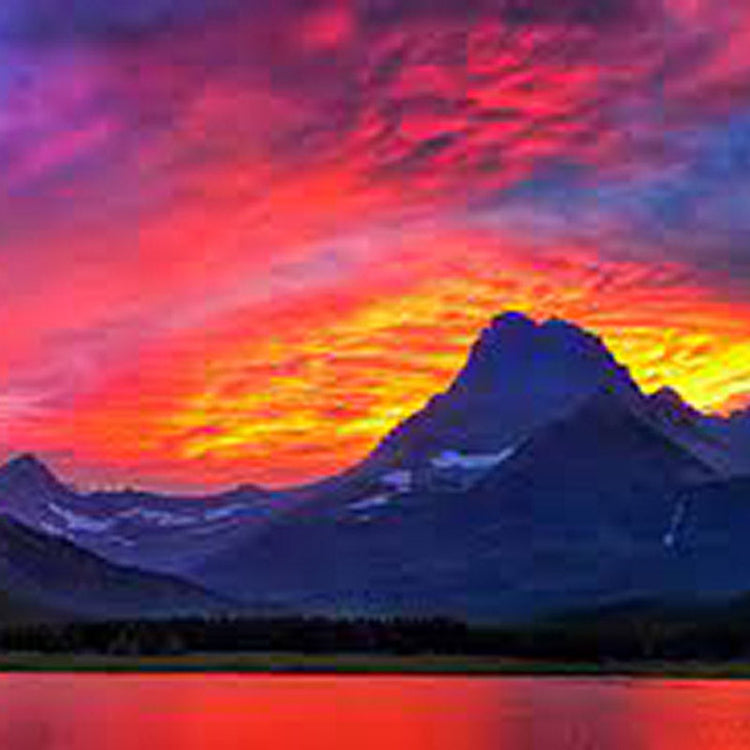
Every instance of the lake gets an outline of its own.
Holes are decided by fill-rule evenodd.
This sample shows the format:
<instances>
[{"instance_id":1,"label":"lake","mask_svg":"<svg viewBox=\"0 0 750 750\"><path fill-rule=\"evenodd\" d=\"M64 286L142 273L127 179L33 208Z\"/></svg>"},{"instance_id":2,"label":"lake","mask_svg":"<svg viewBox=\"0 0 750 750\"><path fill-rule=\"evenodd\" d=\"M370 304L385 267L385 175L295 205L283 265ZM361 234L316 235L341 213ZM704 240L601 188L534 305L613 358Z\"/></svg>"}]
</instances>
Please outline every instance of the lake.
<instances>
[{"instance_id":1,"label":"lake","mask_svg":"<svg viewBox=\"0 0 750 750\"><path fill-rule=\"evenodd\" d=\"M512 749L587 750L747 750L750 746L750 682L601 679L502 678L281 677L190 675L115 676L59 675L0 675L0 750L266 750L508 750Z\"/></svg>"}]
</instances>

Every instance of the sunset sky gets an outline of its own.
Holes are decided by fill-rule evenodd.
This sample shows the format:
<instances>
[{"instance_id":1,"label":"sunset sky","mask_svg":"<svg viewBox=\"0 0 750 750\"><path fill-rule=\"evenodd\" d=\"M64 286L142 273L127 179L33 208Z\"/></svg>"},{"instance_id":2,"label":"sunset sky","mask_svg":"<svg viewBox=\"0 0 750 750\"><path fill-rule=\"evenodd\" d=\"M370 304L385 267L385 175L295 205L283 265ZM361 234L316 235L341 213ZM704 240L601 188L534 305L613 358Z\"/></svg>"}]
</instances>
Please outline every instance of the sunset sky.
<instances>
[{"instance_id":1,"label":"sunset sky","mask_svg":"<svg viewBox=\"0 0 750 750\"><path fill-rule=\"evenodd\" d=\"M570 319L598 332L648 391L668 382L702 409L728 411L750 403L750 3L741 0L67 0L2 0L0 18L0 457L33 450L81 487L133 484L150 488L201 490L246 481L277 485L301 482L341 469L364 455L388 429L448 384L486 320L506 309Z\"/></svg>"}]
</instances>

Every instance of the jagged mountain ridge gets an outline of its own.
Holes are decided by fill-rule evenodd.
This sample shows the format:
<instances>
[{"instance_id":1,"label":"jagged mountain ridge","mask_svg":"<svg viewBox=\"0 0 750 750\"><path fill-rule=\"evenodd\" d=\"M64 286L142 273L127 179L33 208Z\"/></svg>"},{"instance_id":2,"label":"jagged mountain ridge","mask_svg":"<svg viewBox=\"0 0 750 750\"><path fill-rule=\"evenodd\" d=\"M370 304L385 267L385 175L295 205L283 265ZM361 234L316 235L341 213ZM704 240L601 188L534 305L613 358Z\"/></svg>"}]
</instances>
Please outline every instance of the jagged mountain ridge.
<instances>
[{"instance_id":1,"label":"jagged mountain ridge","mask_svg":"<svg viewBox=\"0 0 750 750\"><path fill-rule=\"evenodd\" d=\"M367 459L347 472L289 495L296 501L249 524L245 518L211 535L211 542L198 553L181 555L178 568L202 584L244 599L308 611L390 613L397 611L429 611L477 617L511 617L614 597L678 591L691 581L675 544L668 544L680 495L689 487L723 480L732 473L724 438L717 435L715 424L667 388L647 397L597 337L561 320L537 323L517 313L497 317L480 337L451 387L391 432ZM82 510L103 527L78 534L97 550L114 514L121 524L134 495L78 495L42 471L31 494L50 512L50 494L60 493L73 510L67 526L81 523L74 518ZM179 556L186 534L177 524L167 559ZM147 496L168 516L174 509L169 499ZM717 584L708 571L704 576L708 589ZM0 503L3 498L3 474L0 470Z\"/></svg>"},{"instance_id":2,"label":"jagged mountain ridge","mask_svg":"<svg viewBox=\"0 0 750 750\"><path fill-rule=\"evenodd\" d=\"M467 362L446 392L433 398L426 407L397 427L382 442L374 454L397 454L401 462L407 464L435 452L460 445L463 450L481 452L500 450L552 419L569 411L589 395L604 385L625 390L636 387L627 370L619 364L599 338L557 318L539 324L519 313L508 313L494 319L482 333L470 352Z\"/></svg>"},{"instance_id":3,"label":"jagged mountain ridge","mask_svg":"<svg viewBox=\"0 0 750 750\"><path fill-rule=\"evenodd\" d=\"M712 468L663 435L655 425L637 411L635 396L605 389L593 394L573 412L539 429L469 488L445 491L436 486L409 489L365 507L361 499L326 506L325 512L288 514L264 527L251 544L229 547L196 572L206 584L242 596L315 611L452 613L471 618L516 617L617 597L679 588L682 580L679 564L663 541L673 510L673 495L686 484L709 481L716 476Z\"/></svg>"},{"instance_id":4,"label":"jagged mountain ridge","mask_svg":"<svg viewBox=\"0 0 750 750\"><path fill-rule=\"evenodd\" d=\"M610 389L628 399L632 407L664 433L724 476L736 473L739 465L725 438L717 436L715 422L686 403L674 389L665 388L649 396L644 395L626 368L616 360L601 339L572 324L554 318L540 324L519 313L506 313L495 318L472 347L467 362L448 389L429 400L426 406L396 426L362 462L342 474L306 488L302 496L309 508L338 502L377 491L383 477L396 470L418 471L444 451L482 455L501 455L532 435L536 430L575 411L586 399L602 389Z\"/></svg>"},{"instance_id":5,"label":"jagged mountain ridge","mask_svg":"<svg viewBox=\"0 0 750 750\"><path fill-rule=\"evenodd\" d=\"M721 446L710 431L705 417L668 388L647 397L599 339L559 320L538 324L514 313L496 319L482 335L451 387L390 433L363 464L311 490L309 502L276 519L243 544L231 545L193 572L202 580L235 593L323 611L447 611L473 617L514 616L601 599L676 592L690 586L690 572L666 540L678 495L686 487L716 481L728 473Z\"/></svg>"},{"instance_id":6,"label":"jagged mountain ridge","mask_svg":"<svg viewBox=\"0 0 750 750\"><path fill-rule=\"evenodd\" d=\"M79 546L119 563L179 574L197 559L213 550L217 544L224 544L240 531L245 532L248 525L260 522L272 511L277 495L248 484L217 495L190 497L167 496L137 491L79 493L58 479L48 467L33 455L26 454L16 457L0 468L0 511L41 532L70 540Z\"/></svg>"},{"instance_id":7,"label":"jagged mountain ridge","mask_svg":"<svg viewBox=\"0 0 750 750\"><path fill-rule=\"evenodd\" d=\"M732 468L732 474L739 475L750 475L750 407L730 414L727 418L713 418L708 420L708 429L717 441L724 446L729 455Z\"/></svg>"}]
</instances>

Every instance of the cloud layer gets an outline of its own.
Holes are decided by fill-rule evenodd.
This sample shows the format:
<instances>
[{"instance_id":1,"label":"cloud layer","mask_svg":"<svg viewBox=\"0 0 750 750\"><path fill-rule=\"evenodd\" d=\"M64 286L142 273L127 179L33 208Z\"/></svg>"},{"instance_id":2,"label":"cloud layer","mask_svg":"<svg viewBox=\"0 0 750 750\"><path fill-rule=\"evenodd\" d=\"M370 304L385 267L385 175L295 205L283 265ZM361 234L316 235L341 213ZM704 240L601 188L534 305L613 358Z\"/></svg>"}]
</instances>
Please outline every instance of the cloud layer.
<instances>
[{"instance_id":1,"label":"cloud layer","mask_svg":"<svg viewBox=\"0 0 750 750\"><path fill-rule=\"evenodd\" d=\"M648 388L672 381L703 408L740 403L750 387L750 271L745 204L750 163L750 9L738 0L717 7L706 0L487 1L285 0L279 3L140 0L130 3L11 0L0 11L0 271L1 414L8 447L65 455L64 470L81 479L144 477L155 484L222 484L241 479L300 481L355 461L393 423L447 382L484 319L507 307L570 317L599 331Z\"/></svg>"}]
</instances>

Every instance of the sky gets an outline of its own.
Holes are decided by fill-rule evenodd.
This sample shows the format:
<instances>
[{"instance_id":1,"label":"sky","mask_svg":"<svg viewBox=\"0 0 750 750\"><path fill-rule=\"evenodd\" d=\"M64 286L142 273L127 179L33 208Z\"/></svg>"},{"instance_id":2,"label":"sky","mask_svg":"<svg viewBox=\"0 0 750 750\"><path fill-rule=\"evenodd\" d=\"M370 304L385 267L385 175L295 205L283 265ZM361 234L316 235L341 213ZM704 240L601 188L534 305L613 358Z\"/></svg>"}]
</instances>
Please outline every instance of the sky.
<instances>
[{"instance_id":1,"label":"sky","mask_svg":"<svg viewBox=\"0 0 750 750\"><path fill-rule=\"evenodd\" d=\"M482 326L505 309L566 318L598 333L648 392L669 383L700 409L727 413L750 402L750 3L740 0L274 0L2 0L0 21L0 457L35 451L78 486L205 490L243 481L276 486L305 482L341 469L363 457L391 427L448 385Z\"/></svg>"}]
</instances>

